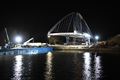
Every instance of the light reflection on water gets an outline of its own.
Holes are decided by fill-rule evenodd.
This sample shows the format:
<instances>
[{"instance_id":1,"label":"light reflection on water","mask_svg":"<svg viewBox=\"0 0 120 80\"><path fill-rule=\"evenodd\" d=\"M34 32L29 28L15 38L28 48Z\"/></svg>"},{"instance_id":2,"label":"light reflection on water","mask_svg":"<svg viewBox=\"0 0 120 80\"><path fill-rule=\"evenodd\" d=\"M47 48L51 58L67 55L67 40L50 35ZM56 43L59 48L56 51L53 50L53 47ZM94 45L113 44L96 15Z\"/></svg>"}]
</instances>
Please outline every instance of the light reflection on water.
<instances>
[{"instance_id":1,"label":"light reflection on water","mask_svg":"<svg viewBox=\"0 0 120 80\"><path fill-rule=\"evenodd\" d=\"M47 55L46 66L45 79L46 80L52 80L52 59L53 55L52 57L53 54L50 52L48 52Z\"/></svg>"},{"instance_id":2,"label":"light reflection on water","mask_svg":"<svg viewBox=\"0 0 120 80\"><path fill-rule=\"evenodd\" d=\"M22 73L22 69L23 71L22 66L23 62L22 61L23 56L22 55L19 55L15 56L14 69L13 77L14 76L12 79L13 80L23 80L21 79Z\"/></svg>"},{"instance_id":3,"label":"light reflection on water","mask_svg":"<svg viewBox=\"0 0 120 80\"><path fill-rule=\"evenodd\" d=\"M101 57L100 56L96 56L95 54L95 61L94 59L95 65L95 80L99 80L102 75L101 76L102 72L101 59Z\"/></svg>"},{"instance_id":4,"label":"light reflection on water","mask_svg":"<svg viewBox=\"0 0 120 80\"><path fill-rule=\"evenodd\" d=\"M96 54L98 53L92 53L88 52L80 53L70 52L72 53L59 52L61 53L55 52L49 52L44 54L26 55L20 55L6 56L0 56L0 62L0 66L3 65L7 67L2 71L7 77L5 70L6 69L8 70L6 71L11 71L9 74L13 74L10 77L11 80L44 80L42 79L49 80L83 80L101 80L101 78L103 75L102 71L103 72L102 68L104 68L103 64L100 63L103 62L103 56L97 55ZM1 62L4 62L9 63L11 61L12 64L5 64L1 63ZM6 66L11 66L12 65L12 67L8 67ZM0 80L4 80L2 79L0 78ZM12 69L10 70L8 69ZM106 60L106 57L105 58ZM4 76L3 77L4 79Z\"/></svg>"},{"instance_id":5,"label":"light reflection on water","mask_svg":"<svg viewBox=\"0 0 120 80\"><path fill-rule=\"evenodd\" d=\"M94 55L93 59L94 59L94 61L92 61L92 56L91 53L88 52L86 52L83 54L83 58L84 58L84 64L83 64L83 68L84 68L83 73L85 74L83 75L83 80L100 80L101 76L102 76L102 67L101 67L101 59L100 56L96 56L96 54ZM93 67L92 67L92 64L93 64ZM92 62L94 62L92 63Z\"/></svg>"},{"instance_id":6,"label":"light reflection on water","mask_svg":"<svg viewBox=\"0 0 120 80\"><path fill-rule=\"evenodd\" d=\"M89 52L85 52L83 55L84 60L83 69L84 67L83 74L84 72L83 79L86 80L91 80L91 65L90 67L91 63L91 54Z\"/></svg>"}]
</instances>

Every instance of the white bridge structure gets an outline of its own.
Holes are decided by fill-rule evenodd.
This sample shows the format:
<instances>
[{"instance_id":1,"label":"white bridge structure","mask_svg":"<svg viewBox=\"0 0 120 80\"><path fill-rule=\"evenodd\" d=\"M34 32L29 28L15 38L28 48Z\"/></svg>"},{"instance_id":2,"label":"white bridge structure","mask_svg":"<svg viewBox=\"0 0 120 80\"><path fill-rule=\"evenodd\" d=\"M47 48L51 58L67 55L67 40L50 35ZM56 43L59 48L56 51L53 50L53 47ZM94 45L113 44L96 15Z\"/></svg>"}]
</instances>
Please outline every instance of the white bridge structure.
<instances>
[{"instance_id":1,"label":"white bridge structure","mask_svg":"<svg viewBox=\"0 0 120 80\"><path fill-rule=\"evenodd\" d=\"M61 36L66 38L66 42L64 43L69 44L70 42L70 38L73 38L73 42L75 42L79 43L80 40L86 44L87 45L91 44L91 41L90 41L93 37L91 32L86 22L83 18L80 13L77 13L73 12L64 17L59 21L49 30L47 35L48 37L49 38L57 36L58 38L58 36L61 37ZM79 41L77 40L78 38L79 40Z\"/></svg>"}]
</instances>

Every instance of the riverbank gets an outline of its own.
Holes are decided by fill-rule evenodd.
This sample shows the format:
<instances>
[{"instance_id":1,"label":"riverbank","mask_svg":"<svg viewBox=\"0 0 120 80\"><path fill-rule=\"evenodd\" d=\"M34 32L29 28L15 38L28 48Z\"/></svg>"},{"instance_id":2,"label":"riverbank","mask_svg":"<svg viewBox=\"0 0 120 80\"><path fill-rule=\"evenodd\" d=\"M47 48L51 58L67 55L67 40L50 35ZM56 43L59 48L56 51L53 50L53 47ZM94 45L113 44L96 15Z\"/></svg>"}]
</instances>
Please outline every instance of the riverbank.
<instances>
[{"instance_id":1,"label":"riverbank","mask_svg":"<svg viewBox=\"0 0 120 80\"><path fill-rule=\"evenodd\" d=\"M91 52L104 53L120 53L120 48L113 49L107 48L87 48L89 49L85 48L87 49L58 49L54 50L54 52L58 52L71 53L78 53L87 52Z\"/></svg>"},{"instance_id":2,"label":"riverbank","mask_svg":"<svg viewBox=\"0 0 120 80\"><path fill-rule=\"evenodd\" d=\"M120 53L120 47L112 48L111 47L107 48L93 47L87 47L80 45L51 45L52 48L53 46L54 51L58 51L67 52L96 52L109 53Z\"/></svg>"}]
</instances>

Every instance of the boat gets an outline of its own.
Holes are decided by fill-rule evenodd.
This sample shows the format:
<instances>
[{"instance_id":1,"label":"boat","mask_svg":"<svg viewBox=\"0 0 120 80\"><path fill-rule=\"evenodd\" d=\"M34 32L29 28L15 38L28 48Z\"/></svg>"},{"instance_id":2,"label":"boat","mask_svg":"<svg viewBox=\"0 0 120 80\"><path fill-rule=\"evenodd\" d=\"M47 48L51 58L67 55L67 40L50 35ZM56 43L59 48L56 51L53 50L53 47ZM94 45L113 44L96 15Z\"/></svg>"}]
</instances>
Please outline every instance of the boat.
<instances>
[{"instance_id":1,"label":"boat","mask_svg":"<svg viewBox=\"0 0 120 80\"><path fill-rule=\"evenodd\" d=\"M22 44L12 44L12 47L11 45L7 45L6 47L0 49L0 55L14 54L41 54L53 51L53 48L47 45L49 44L45 43L32 43L28 42L31 40L27 41L27 43L25 42ZM25 44L24 45L24 43L25 43Z\"/></svg>"},{"instance_id":2,"label":"boat","mask_svg":"<svg viewBox=\"0 0 120 80\"><path fill-rule=\"evenodd\" d=\"M84 50L89 49L92 45L87 46L85 45L51 45L49 46L54 48L54 50Z\"/></svg>"},{"instance_id":3,"label":"boat","mask_svg":"<svg viewBox=\"0 0 120 80\"><path fill-rule=\"evenodd\" d=\"M33 38L31 38L23 43L22 44L18 43L14 44L16 43L11 43L9 39L9 37L7 33L7 29L5 28L6 35L7 37L7 41L8 41L5 45L5 46L0 47L0 55L8 55L9 54L10 55L15 54L13 55L17 54L15 55L20 54L41 54L53 51L53 48L49 46L48 45L47 43L35 42L31 42L33 43L29 42L35 39Z\"/></svg>"},{"instance_id":4,"label":"boat","mask_svg":"<svg viewBox=\"0 0 120 80\"><path fill-rule=\"evenodd\" d=\"M53 48L51 47L38 47L36 48L24 48L10 49L1 49L0 51L0 55L12 55L15 54L13 55L24 54L42 54L47 53L53 51Z\"/></svg>"}]
</instances>

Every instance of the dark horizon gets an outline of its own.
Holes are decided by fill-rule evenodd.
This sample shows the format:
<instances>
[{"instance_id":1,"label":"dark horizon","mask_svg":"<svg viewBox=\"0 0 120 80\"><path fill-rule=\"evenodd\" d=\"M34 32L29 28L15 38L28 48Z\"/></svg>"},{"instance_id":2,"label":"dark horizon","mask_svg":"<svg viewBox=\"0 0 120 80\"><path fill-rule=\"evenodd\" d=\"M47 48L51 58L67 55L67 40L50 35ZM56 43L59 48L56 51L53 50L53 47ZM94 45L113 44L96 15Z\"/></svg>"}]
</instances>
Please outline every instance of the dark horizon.
<instances>
[{"instance_id":1,"label":"dark horizon","mask_svg":"<svg viewBox=\"0 0 120 80\"><path fill-rule=\"evenodd\" d=\"M8 30L8 33L10 37L11 41L13 41L12 37L13 38L16 34L22 34L25 40L24 41L28 40L29 38L34 37L35 39L35 41L46 42L47 38L47 33L50 29L53 26L62 18L68 14L72 12L77 12L81 13L81 14L86 21L91 30L94 36L95 34L100 35L101 39L99 40L105 40L110 38L118 34L119 34L119 25L120 27L119 20L120 14L119 10L118 12L119 8L117 5L107 4L21 4L15 3L13 4L2 4L0 5L1 9L0 18L0 28L1 26L0 33L0 39L1 37L0 44L3 43L4 43L4 36L5 36L4 32L4 28L5 26Z\"/></svg>"}]
</instances>

